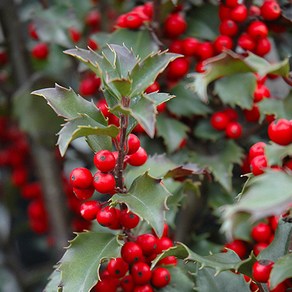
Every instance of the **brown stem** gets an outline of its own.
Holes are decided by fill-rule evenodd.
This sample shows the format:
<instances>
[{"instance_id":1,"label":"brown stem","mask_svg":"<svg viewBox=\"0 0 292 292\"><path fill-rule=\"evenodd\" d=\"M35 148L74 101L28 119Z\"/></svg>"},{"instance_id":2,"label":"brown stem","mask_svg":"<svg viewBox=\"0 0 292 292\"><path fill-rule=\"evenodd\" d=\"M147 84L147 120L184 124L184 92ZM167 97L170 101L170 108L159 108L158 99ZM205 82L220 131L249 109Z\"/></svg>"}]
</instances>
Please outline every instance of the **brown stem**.
<instances>
[{"instance_id":1,"label":"brown stem","mask_svg":"<svg viewBox=\"0 0 292 292\"><path fill-rule=\"evenodd\" d=\"M162 1L160 0L153 0L153 20L152 24L154 32L159 39L161 36L161 29L160 31L161 24L160 26L161 18L161 5Z\"/></svg>"},{"instance_id":2,"label":"brown stem","mask_svg":"<svg viewBox=\"0 0 292 292\"><path fill-rule=\"evenodd\" d=\"M124 163L124 159L127 152L127 130L129 119L128 120L128 115L121 114L120 119L120 126L119 141L120 139L118 150L118 158L116 170L116 177L117 187L119 191L124 192L123 173ZM122 104L124 107L128 107L129 105L130 100L128 98L124 97L122 99Z\"/></svg>"}]
</instances>

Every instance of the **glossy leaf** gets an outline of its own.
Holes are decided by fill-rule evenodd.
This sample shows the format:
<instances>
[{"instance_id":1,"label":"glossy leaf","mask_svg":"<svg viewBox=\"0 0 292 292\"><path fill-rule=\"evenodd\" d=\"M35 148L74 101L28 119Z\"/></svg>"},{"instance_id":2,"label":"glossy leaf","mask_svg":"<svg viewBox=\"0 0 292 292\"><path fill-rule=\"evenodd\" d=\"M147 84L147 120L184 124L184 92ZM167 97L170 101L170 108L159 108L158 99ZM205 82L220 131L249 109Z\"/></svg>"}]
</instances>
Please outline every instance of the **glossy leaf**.
<instances>
[{"instance_id":1,"label":"glossy leaf","mask_svg":"<svg viewBox=\"0 0 292 292\"><path fill-rule=\"evenodd\" d=\"M75 93L72 89L68 89L56 84L54 88L49 88L37 90L31 93L43 97L47 100L47 102L53 109L58 115L68 119L73 119L79 117L79 114L86 114L93 119L102 124L106 125L106 121L103 116L94 104L94 103L86 100Z\"/></svg>"},{"instance_id":2,"label":"glossy leaf","mask_svg":"<svg viewBox=\"0 0 292 292\"><path fill-rule=\"evenodd\" d=\"M118 194L114 195L111 199L112 204L121 203L125 203L128 207L131 210L140 217L148 222L153 228L158 235L161 236L163 231L163 226L165 218L165 210L167 209L166 202L167 198L171 195L165 187L160 179L156 179L152 177L146 172L145 174L135 179L129 190L127 194Z\"/></svg>"},{"instance_id":3,"label":"glossy leaf","mask_svg":"<svg viewBox=\"0 0 292 292\"><path fill-rule=\"evenodd\" d=\"M62 275L63 292L80 291L88 291L98 282L98 273L100 266L102 260L120 256L120 246L116 237L110 233L88 232L84 232L78 234L70 243L69 247L66 251L60 262L59 270L61 271Z\"/></svg>"},{"instance_id":4,"label":"glossy leaf","mask_svg":"<svg viewBox=\"0 0 292 292\"><path fill-rule=\"evenodd\" d=\"M239 74L235 74L230 76L224 77L216 81L215 86L215 92L217 93L224 104L227 104L233 107L237 105L245 109L251 109L253 105L253 96L256 86L256 79L254 74L250 73L243 73Z\"/></svg>"},{"instance_id":5,"label":"glossy leaf","mask_svg":"<svg viewBox=\"0 0 292 292\"><path fill-rule=\"evenodd\" d=\"M62 290L61 285L61 272L56 269L56 271L55 269L51 275L50 274L49 281L44 289L44 292L55 292L60 290L58 289Z\"/></svg>"},{"instance_id":6,"label":"glossy leaf","mask_svg":"<svg viewBox=\"0 0 292 292\"><path fill-rule=\"evenodd\" d=\"M172 152L178 149L179 145L180 145L181 141L187 137L187 131L190 129L184 124L174 119L168 117L164 115L159 115L157 118L157 135L163 138L165 146L167 147L168 152Z\"/></svg>"},{"instance_id":7,"label":"glossy leaf","mask_svg":"<svg viewBox=\"0 0 292 292\"><path fill-rule=\"evenodd\" d=\"M80 137L84 137L92 135L96 135L109 136L113 138L117 136L119 132L119 128L113 125L105 126L95 121L86 115L83 115L78 118L71 120L66 123L58 134L59 138L57 143L59 147L61 155L64 155L70 143L74 140Z\"/></svg>"},{"instance_id":8,"label":"glossy leaf","mask_svg":"<svg viewBox=\"0 0 292 292\"><path fill-rule=\"evenodd\" d=\"M292 258L292 253L290 253L280 258L275 262L272 270L270 276L270 284L272 289L273 289L279 284L285 280L292 277L292 264L291 266Z\"/></svg>"},{"instance_id":9,"label":"glossy leaf","mask_svg":"<svg viewBox=\"0 0 292 292\"><path fill-rule=\"evenodd\" d=\"M286 156L288 156L292 155L292 145L282 146L272 142L270 144L266 145L265 150L265 154L267 158L268 164L270 166L274 165L278 165L282 166L283 160Z\"/></svg>"},{"instance_id":10,"label":"glossy leaf","mask_svg":"<svg viewBox=\"0 0 292 292\"><path fill-rule=\"evenodd\" d=\"M171 93L175 95L175 98L171 100L171 101L167 103L167 106L170 111L176 115L181 116L191 117L193 115L200 115L204 116L212 112L211 108L207 105L201 101L197 94L193 92L188 89L188 83L186 82L181 82L171 90Z\"/></svg>"},{"instance_id":11,"label":"glossy leaf","mask_svg":"<svg viewBox=\"0 0 292 292\"><path fill-rule=\"evenodd\" d=\"M133 80L132 91L130 97L134 97L144 92L146 88L154 82L159 74L164 71L168 64L180 56L176 54L163 52L157 52L151 54L148 56L134 67L130 75L130 79Z\"/></svg>"},{"instance_id":12,"label":"glossy leaf","mask_svg":"<svg viewBox=\"0 0 292 292\"><path fill-rule=\"evenodd\" d=\"M193 152L191 160L195 163L197 163L200 167L209 169L214 176L215 180L219 182L229 193L232 189L232 183L231 179L232 175L233 164L240 164L243 156L243 150L233 141L226 141L221 145L217 144L216 152L212 154L194 153Z\"/></svg>"},{"instance_id":13,"label":"glossy leaf","mask_svg":"<svg viewBox=\"0 0 292 292\"><path fill-rule=\"evenodd\" d=\"M176 96L166 93L158 92L154 92L149 94L144 93L143 95L145 96L155 104L156 106L168 101L174 98Z\"/></svg>"},{"instance_id":14,"label":"glossy leaf","mask_svg":"<svg viewBox=\"0 0 292 292\"><path fill-rule=\"evenodd\" d=\"M218 131L212 127L209 120L208 120L203 119L199 121L194 130L194 135L199 138L201 139L215 141L225 136L225 133L221 131Z\"/></svg>"},{"instance_id":15,"label":"glossy leaf","mask_svg":"<svg viewBox=\"0 0 292 292\"><path fill-rule=\"evenodd\" d=\"M90 136L86 136L85 139L90 148L92 149L94 153L99 151L102 150L108 150L112 151L112 141L111 137L107 136L103 136L89 135Z\"/></svg>"}]
</instances>

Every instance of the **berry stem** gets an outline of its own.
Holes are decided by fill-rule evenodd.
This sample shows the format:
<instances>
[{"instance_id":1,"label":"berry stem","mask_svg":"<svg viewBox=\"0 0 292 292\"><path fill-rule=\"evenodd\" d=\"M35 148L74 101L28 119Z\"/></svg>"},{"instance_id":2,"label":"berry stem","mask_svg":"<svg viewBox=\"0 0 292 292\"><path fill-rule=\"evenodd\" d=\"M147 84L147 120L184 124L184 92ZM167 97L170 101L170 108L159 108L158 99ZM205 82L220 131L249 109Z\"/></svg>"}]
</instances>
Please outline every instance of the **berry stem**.
<instances>
[{"instance_id":1,"label":"berry stem","mask_svg":"<svg viewBox=\"0 0 292 292\"><path fill-rule=\"evenodd\" d=\"M118 147L118 156L116 170L116 180L117 188L120 192L124 192L123 176L124 160L125 156L127 152L127 129L129 121L129 119L128 115L122 114L120 116L120 131L119 136L120 134L120 139ZM122 106L127 107L129 107L130 99L126 97L122 97Z\"/></svg>"}]
</instances>

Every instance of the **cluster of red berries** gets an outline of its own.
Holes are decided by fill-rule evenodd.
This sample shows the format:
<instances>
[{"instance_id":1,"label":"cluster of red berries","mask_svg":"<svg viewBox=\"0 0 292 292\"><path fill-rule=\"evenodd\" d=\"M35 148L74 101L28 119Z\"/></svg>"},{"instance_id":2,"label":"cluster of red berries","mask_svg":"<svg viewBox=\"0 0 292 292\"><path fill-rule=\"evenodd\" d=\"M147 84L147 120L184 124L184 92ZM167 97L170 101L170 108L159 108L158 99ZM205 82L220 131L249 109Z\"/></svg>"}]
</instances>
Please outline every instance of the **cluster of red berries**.
<instances>
[{"instance_id":1,"label":"cluster of red berries","mask_svg":"<svg viewBox=\"0 0 292 292\"><path fill-rule=\"evenodd\" d=\"M290 121L286 119L282 118L282 119L275 120L270 123L268 127L268 135L271 141L279 145L286 146L292 143L292 126ZM250 147L248 155L246 161L249 167L251 171L255 176L263 174L268 167L268 162L266 157L265 152L266 143L261 141L254 144ZM287 170L291 171L292 167L292 160L285 157L281 166L276 165L272 165L270 168L281 171L282 170ZM250 171L248 166L245 170Z\"/></svg>"},{"instance_id":2,"label":"cluster of red berries","mask_svg":"<svg viewBox=\"0 0 292 292\"><path fill-rule=\"evenodd\" d=\"M242 133L242 128L241 124L236 120L238 120L238 116L237 112L233 109L231 108L227 108L227 109L213 113L210 120L211 126L218 131L225 131L226 138L227 137L231 139L236 139L241 137Z\"/></svg>"},{"instance_id":3,"label":"cluster of red berries","mask_svg":"<svg viewBox=\"0 0 292 292\"><path fill-rule=\"evenodd\" d=\"M73 169L70 175L70 181L73 187L73 191L79 200L86 200L91 198L95 190L101 194L107 194L112 195L117 193L115 172L117 167L118 151L101 150L94 154L93 162L97 169L97 171L93 176L89 169L84 167L80 167ZM92 220L96 218L101 225L114 229L127 228L135 228L139 221L139 218L131 212L108 206L104 206L98 202L91 200L83 203L80 208L81 216L87 220ZM126 155L123 162L124 169L129 164L133 166L142 166L147 160L147 153L140 145L140 140L135 134L129 134L127 140ZM118 136L115 140L119 140Z\"/></svg>"},{"instance_id":4,"label":"cluster of red berries","mask_svg":"<svg viewBox=\"0 0 292 292\"><path fill-rule=\"evenodd\" d=\"M100 78L95 75L95 74L90 72L86 72L86 74L84 74L84 76L79 85L79 94L80 92L81 96L86 97L91 96L96 94L100 88L101 82Z\"/></svg>"},{"instance_id":5,"label":"cluster of red berries","mask_svg":"<svg viewBox=\"0 0 292 292\"><path fill-rule=\"evenodd\" d=\"M151 271L151 261L157 257L157 255L173 246L173 241L168 236L168 226L165 224L164 232L161 238L157 237L155 233L146 233L138 236L134 239L124 243L121 249L121 257L110 260L104 268L100 275L101 279L95 287L95 292L107 291L114 292L120 290L126 292L149 292L154 291L154 288L159 289L168 285L171 280L171 275L166 266L177 265L177 257L171 256L166 257L159 261L156 267Z\"/></svg>"},{"instance_id":6,"label":"cluster of red berries","mask_svg":"<svg viewBox=\"0 0 292 292\"><path fill-rule=\"evenodd\" d=\"M143 5L136 6L129 12L121 15L117 18L115 26L121 28L136 29L140 28L143 25L148 23L152 20L153 14L153 6L151 2L147 2Z\"/></svg>"}]
</instances>

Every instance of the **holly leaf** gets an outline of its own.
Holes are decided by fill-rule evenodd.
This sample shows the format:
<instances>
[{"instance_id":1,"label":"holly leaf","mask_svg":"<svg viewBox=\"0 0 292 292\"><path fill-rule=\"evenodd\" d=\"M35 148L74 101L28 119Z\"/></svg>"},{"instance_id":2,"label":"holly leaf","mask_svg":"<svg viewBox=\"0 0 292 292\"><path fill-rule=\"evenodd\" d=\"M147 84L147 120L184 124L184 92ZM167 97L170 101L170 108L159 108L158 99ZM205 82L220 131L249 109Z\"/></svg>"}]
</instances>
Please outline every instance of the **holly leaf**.
<instances>
[{"instance_id":1,"label":"holly leaf","mask_svg":"<svg viewBox=\"0 0 292 292\"><path fill-rule=\"evenodd\" d=\"M243 57L231 51L226 51L221 54L212 58L210 58L204 61L204 65L206 69L205 73L198 74L200 73L189 74L189 77L194 79L193 83L190 86L194 92L196 92L203 101L208 101L207 86L212 82L222 77L232 75L238 73L257 72L263 76L269 73L276 74L282 76L288 76L289 72L289 64L287 59L282 62L274 64L270 64L263 58L257 56L250 52L249 52L247 57Z\"/></svg>"},{"instance_id":2,"label":"holly leaf","mask_svg":"<svg viewBox=\"0 0 292 292\"><path fill-rule=\"evenodd\" d=\"M171 280L169 284L163 288L159 289L160 292L176 292L180 290L184 292L192 292L194 288L194 284L193 282L187 274L186 270L179 266L169 266L167 268L170 273L171 277Z\"/></svg>"},{"instance_id":3,"label":"holly leaf","mask_svg":"<svg viewBox=\"0 0 292 292\"><path fill-rule=\"evenodd\" d=\"M165 210L167 209L166 202L167 198L171 195L162 183L161 179L152 178L147 172L135 179L129 190L127 194L117 194L111 197L111 204L124 203L128 206L128 208L136 214L141 218L147 221L153 228L156 234L160 236L162 235L165 218Z\"/></svg>"},{"instance_id":4,"label":"holly leaf","mask_svg":"<svg viewBox=\"0 0 292 292\"><path fill-rule=\"evenodd\" d=\"M270 285L271 289L273 289L279 284L285 280L292 277L292 264L291 266L292 258L292 253L290 253L280 258L274 263L270 276Z\"/></svg>"},{"instance_id":5,"label":"holly leaf","mask_svg":"<svg viewBox=\"0 0 292 292\"><path fill-rule=\"evenodd\" d=\"M235 292L233 291L250 292L249 284L245 280L242 274L236 274L230 271L225 271L215 276L213 270L209 268L205 268L197 271L196 280L196 290L202 292L206 291L219 292L225 291L223 292Z\"/></svg>"},{"instance_id":6,"label":"holly leaf","mask_svg":"<svg viewBox=\"0 0 292 292\"><path fill-rule=\"evenodd\" d=\"M117 237L110 233L90 232L84 232L82 233L78 233L76 237L70 242L70 245L60 261L60 265L58 269L60 270L62 277L63 292L80 291L88 291L95 286L99 278L98 273L102 261L106 259L118 257L120 254L120 246L117 240Z\"/></svg>"},{"instance_id":7,"label":"holly leaf","mask_svg":"<svg viewBox=\"0 0 292 292\"><path fill-rule=\"evenodd\" d=\"M102 136L90 135L85 137L86 142L93 151L95 153L101 150L112 150L112 139L108 136Z\"/></svg>"},{"instance_id":8,"label":"holly leaf","mask_svg":"<svg viewBox=\"0 0 292 292\"><path fill-rule=\"evenodd\" d=\"M187 137L187 131L190 129L184 124L174 119L173 119L161 114L157 118L157 135L163 138L165 146L167 147L168 152L172 152L178 149L179 145L180 145L181 141Z\"/></svg>"},{"instance_id":9,"label":"holly leaf","mask_svg":"<svg viewBox=\"0 0 292 292\"><path fill-rule=\"evenodd\" d=\"M201 101L197 94L192 92L193 91L188 90L188 84L190 83L185 82L181 82L171 90L171 93L175 95L175 98L171 100L171 101L167 103L167 106L170 111L176 115L190 117L194 115L200 115L204 116L212 112L212 110L205 104Z\"/></svg>"},{"instance_id":10,"label":"holly leaf","mask_svg":"<svg viewBox=\"0 0 292 292\"><path fill-rule=\"evenodd\" d=\"M145 96L150 100L157 106L174 98L175 96L167 93L155 92L147 94L145 93L142 94Z\"/></svg>"},{"instance_id":11,"label":"holly leaf","mask_svg":"<svg viewBox=\"0 0 292 292\"><path fill-rule=\"evenodd\" d=\"M230 220L232 221L233 216L240 212L248 212L251 216L251 220L255 220L273 215L277 215L283 213L292 202L292 177L288 174L282 171L273 171L271 170L259 176L252 177L247 184L245 192L243 193L239 202L233 205L225 206L223 215L224 215L226 223Z\"/></svg>"},{"instance_id":12,"label":"holly leaf","mask_svg":"<svg viewBox=\"0 0 292 292\"><path fill-rule=\"evenodd\" d=\"M169 63L179 57L181 56L177 54L163 52L159 51L159 52L152 53L145 58L145 59L138 63L136 65L133 69L130 75L130 79L133 80L132 87L132 91L130 97L134 97L144 92L146 88L154 82L159 74L163 72Z\"/></svg>"},{"instance_id":13,"label":"holly leaf","mask_svg":"<svg viewBox=\"0 0 292 292\"><path fill-rule=\"evenodd\" d=\"M156 258L152 263L152 267L155 267L158 262L162 259L168 256L175 256L180 259L182 259L186 262L194 262L199 264L200 269L207 268L211 268L215 270L215 276L222 272L228 270L234 270L235 272L240 271L240 268L248 263L252 260L251 256L244 260L241 260L236 253L229 249L227 252L208 255L209 256L202 256L190 250L187 246L182 243L178 242L175 246L170 248L159 255Z\"/></svg>"},{"instance_id":14,"label":"holly leaf","mask_svg":"<svg viewBox=\"0 0 292 292\"><path fill-rule=\"evenodd\" d=\"M37 90L32 92L32 94L44 97L49 105L56 113L58 115L68 119L73 119L79 117L79 114L85 114L101 124L106 125L106 121L104 117L94 104L93 102L90 102L78 95L71 88L67 89L55 83L55 88L49 88Z\"/></svg>"},{"instance_id":15,"label":"holly leaf","mask_svg":"<svg viewBox=\"0 0 292 292\"><path fill-rule=\"evenodd\" d=\"M284 158L287 156L288 156L292 155L292 145L282 146L272 142L271 143L265 146L265 153L268 163L268 165L272 166L273 165L280 165L281 167Z\"/></svg>"},{"instance_id":16,"label":"holly leaf","mask_svg":"<svg viewBox=\"0 0 292 292\"><path fill-rule=\"evenodd\" d=\"M225 136L225 134L224 132L215 130L211 125L209 120L203 119L197 123L197 124L194 130L194 135L199 138L202 139L208 140L215 141Z\"/></svg>"},{"instance_id":17,"label":"holly leaf","mask_svg":"<svg viewBox=\"0 0 292 292\"><path fill-rule=\"evenodd\" d=\"M282 219L280 219L276 231L275 236L273 240L266 249L262 250L262 252L258 255L258 259L268 259L273 261L276 262L286 254L289 252L289 245L292 233L292 224L288 222L286 222ZM274 273L277 274L276 270Z\"/></svg>"},{"instance_id":18,"label":"holly leaf","mask_svg":"<svg viewBox=\"0 0 292 292\"><path fill-rule=\"evenodd\" d=\"M253 95L256 88L256 78L254 74L250 73L239 73L241 74L236 74L229 76L224 77L216 81L215 85L215 89L216 95L217 93L224 104L228 104L233 107L237 105L245 109L251 109L253 105Z\"/></svg>"},{"instance_id":19,"label":"holly leaf","mask_svg":"<svg viewBox=\"0 0 292 292\"><path fill-rule=\"evenodd\" d=\"M79 117L71 120L66 123L58 134L59 136L57 144L59 146L60 152L63 157L70 143L77 138L86 136L95 135L109 136L113 138L117 136L119 132L119 128L114 125L105 126L95 121L86 115L82 115Z\"/></svg>"},{"instance_id":20,"label":"holly leaf","mask_svg":"<svg viewBox=\"0 0 292 292\"><path fill-rule=\"evenodd\" d=\"M198 165L203 168L207 168L214 176L215 180L219 182L228 192L232 192L232 174L233 164L240 164L243 156L243 150L233 141L229 140L224 142L223 144L217 144L216 153L212 154L192 153L191 160Z\"/></svg>"},{"instance_id":21,"label":"holly leaf","mask_svg":"<svg viewBox=\"0 0 292 292\"><path fill-rule=\"evenodd\" d=\"M152 36L149 30L138 30L138 31L126 29L116 29L110 36L108 43L113 44L123 45L125 44L128 48L132 49L134 53L140 57L142 60L150 54L159 50L159 48L156 42L154 41Z\"/></svg>"},{"instance_id":22,"label":"holly leaf","mask_svg":"<svg viewBox=\"0 0 292 292\"><path fill-rule=\"evenodd\" d=\"M61 286L60 288L61 282L61 272L56 269L56 271L55 269L51 275L50 274L49 281L44 289L44 292L55 292L60 290L58 289L62 290Z\"/></svg>"}]
</instances>

